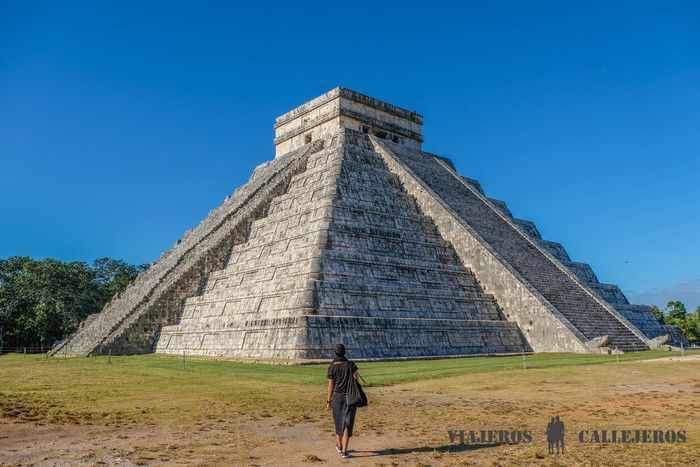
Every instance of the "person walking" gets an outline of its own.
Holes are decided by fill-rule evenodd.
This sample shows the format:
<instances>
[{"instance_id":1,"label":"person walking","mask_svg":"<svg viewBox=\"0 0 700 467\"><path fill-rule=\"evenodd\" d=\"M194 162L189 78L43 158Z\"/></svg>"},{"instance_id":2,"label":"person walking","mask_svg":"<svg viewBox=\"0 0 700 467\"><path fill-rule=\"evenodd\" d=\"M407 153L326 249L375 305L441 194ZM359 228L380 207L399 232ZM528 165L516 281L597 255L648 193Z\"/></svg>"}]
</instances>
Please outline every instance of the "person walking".
<instances>
[{"instance_id":1,"label":"person walking","mask_svg":"<svg viewBox=\"0 0 700 467\"><path fill-rule=\"evenodd\" d=\"M354 362L347 359L345 355L346 351L344 344L337 344L334 349L334 358L328 368L327 373L328 382L326 408L332 410L336 436L336 450L344 459L349 457L348 448L350 439L352 435L357 406L348 406L346 396L349 386L358 376L358 369Z\"/></svg>"}]
</instances>

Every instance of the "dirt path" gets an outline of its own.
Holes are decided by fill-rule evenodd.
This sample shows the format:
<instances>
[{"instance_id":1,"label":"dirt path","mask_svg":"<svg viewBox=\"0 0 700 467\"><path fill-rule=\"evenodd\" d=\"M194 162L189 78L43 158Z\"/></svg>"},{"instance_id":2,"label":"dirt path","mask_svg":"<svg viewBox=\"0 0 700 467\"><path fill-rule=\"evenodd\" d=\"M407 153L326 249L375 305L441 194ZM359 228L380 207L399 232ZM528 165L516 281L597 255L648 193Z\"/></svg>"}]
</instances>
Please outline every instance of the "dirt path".
<instances>
[{"instance_id":1,"label":"dirt path","mask_svg":"<svg viewBox=\"0 0 700 467\"><path fill-rule=\"evenodd\" d=\"M154 427L130 427L122 428L61 425L38 425L34 423L17 423L2 418L0 427L0 465L69 466L117 465L124 466L147 465L207 465L288 466L321 464L326 465L348 465L349 460L342 460L335 450L333 436L313 424L300 424L289 427L281 427L272 419L241 427L234 431L218 428L204 430L180 431L165 430ZM362 466L391 465L403 454L415 448L410 439L390 435L370 436L359 434L353 440L352 465Z\"/></svg>"},{"instance_id":2,"label":"dirt path","mask_svg":"<svg viewBox=\"0 0 700 467\"><path fill-rule=\"evenodd\" d=\"M207 415L194 422L178 425L169 420L146 422L122 422L118 425L90 424L44 424L0 417L0 466L176 465L285 467L306 465L379 467L398 466L424 467L478 465L494 466L565 465L620 465L658 466L693 465L700 456L700 430L695 419L700 410L700 370L697 360L654 365L643 363L582 367L563 370L537 370L469 375L368 389L371 407L359 411L356 433L351 445L352 459L341 459L335 451L330 417L320 404L314 413L300 409L299 420L291 421L266 414L250 415L246 413ZM687 430L688 440L685 444L637 445L586 445L577 443L576 429L657 428ZM535 439L531 443L478 446L457 446L450 444L449 429L480 430L529 430ZM567 453L563 456L549 455L543 433L549 418L560 414L567 423Z\"/></svg>"}]
</instances>

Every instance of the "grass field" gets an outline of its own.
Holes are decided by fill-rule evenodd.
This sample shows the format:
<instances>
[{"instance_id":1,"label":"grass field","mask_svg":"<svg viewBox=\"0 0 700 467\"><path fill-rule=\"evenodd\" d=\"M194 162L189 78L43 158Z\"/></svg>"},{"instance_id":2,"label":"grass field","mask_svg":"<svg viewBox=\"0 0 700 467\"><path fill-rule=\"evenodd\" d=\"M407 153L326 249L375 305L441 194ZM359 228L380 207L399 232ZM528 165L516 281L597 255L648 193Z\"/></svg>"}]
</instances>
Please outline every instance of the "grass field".
<instances>
[{"instance_id":1,"label":"grass field","mask_svg":"<svg viewBox=\"0 0 700 467\"><path fill-rule=\"evenodd\" d=\"M700 362L689 351L685 360L667 360L678 353L650 351L617 356L557 354L360 363L361 373L368 383L369 408L360 411L352 448L357 450L353 459L341 460L334 454L329 414L325 410L325 365L290 366L176 358L152 355L106 358L47 359L43 356L6 355L0 358L0 465L89 465L374 465L700 465L700 430L696 429L700 403ZM603 429L664 429L687 430L688 442L674 445L580 445L576 432L593 427ZM451 446L449 430L528 430L535 434L533 442L527 445ZM569 452L560 456L548 456L542 433L550 416L561 415L568 425Z\"/></svg>"}]
</instances>

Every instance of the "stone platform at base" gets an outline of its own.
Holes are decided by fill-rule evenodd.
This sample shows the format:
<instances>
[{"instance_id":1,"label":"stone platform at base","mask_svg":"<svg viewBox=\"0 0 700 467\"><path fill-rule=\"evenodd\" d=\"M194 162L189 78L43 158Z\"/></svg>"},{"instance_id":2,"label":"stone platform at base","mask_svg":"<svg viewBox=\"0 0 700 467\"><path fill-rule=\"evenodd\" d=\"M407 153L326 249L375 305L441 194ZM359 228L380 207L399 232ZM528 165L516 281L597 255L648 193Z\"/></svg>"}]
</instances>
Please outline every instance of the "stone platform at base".
<instances>
[{"instance_id":1,"label":"stone platform at base","mask_svg":"<svg viewBox=\"0 0 700 467\"><path fill-rule=\"evenodd\" d=\"M193 332L181 331L175 326L164 328L159 340L158 353L195 355L200 356L276 360L326 360L332 357L332 348L340 339L344 342L352 359L383 359L429 357L442 357L484 354L516 354L532 351L515 323L503 321L453 320L399 318L395 319L330 316L304 316L277 320L249 321L244 327L229 329L216 329Z\"/></svg>"}]
</instances>

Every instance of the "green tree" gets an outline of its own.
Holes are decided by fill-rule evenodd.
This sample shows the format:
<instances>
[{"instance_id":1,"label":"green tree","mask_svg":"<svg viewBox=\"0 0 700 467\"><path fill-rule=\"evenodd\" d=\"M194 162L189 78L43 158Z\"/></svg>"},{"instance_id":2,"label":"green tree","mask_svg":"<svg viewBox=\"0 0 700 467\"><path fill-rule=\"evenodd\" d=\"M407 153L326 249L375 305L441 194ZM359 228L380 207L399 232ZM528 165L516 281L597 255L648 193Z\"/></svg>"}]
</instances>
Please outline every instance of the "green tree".
<instances>
[{"instance_id":1,"label":"green tree","mask_svg":"<svg viewBox=\"0 0 700 467\"><path fill-rule=\"evenodd\" d=\"M114 295L124 290L132 280L134 280L138 274L144 271L149 267L146 264L135 266L122 261L104 257L94 261L93 266L96 282L102 290L108 301Z\"/></svg>"},{"instance_id":2,"label":"green tree","mask_svg":"<svg viewBox=\"0 0 700 467\"><path fill-rule=\"evenodd\" d=\"M674 325L680 328L690 342L696 342L700 341L700 308L699 306L695 313L688 313L684 304L679 301L671 301L667 303L665 320L667 324Z\"/></svg>"},{"instance_id":3,"label":"green tree","mask_svg":"<svg viewBox=\"0 0 700 467\"><path fill-rule=\"evenodd\" d=\"M686 319L687 311L685 305L679 301L668 301L666 309L666 313L669 319L682 321Z\"/></svg>"},{"instance_id":4,"label":"green tree","mask_svg":"<svg viewBox=\"0 0 700 467\"><path fill-rule=\"evenodd\" d=\"M36 260L29 257L11 257L6 259L0 259L0 347L47 346L65 337L76 330L80 322L90 314L98 312L113 295L123 290L146 266L132 266L122 261L101 258L91 266L83 262L63 262L53 259Z\"/></svg>"},{"instance_id":5,"label":"green tree","mask_svg":"<svg viewBox=\"0 0 700 467\"><path fill-rule=\"evenodd\" d=\"M663 311L658 308L658 306L654 305L653 304L651 311L651 312L660 324L665 324L665 317Z\"/></svg>"},{"instance_id":6,"label":"green tree","mask_svg":"<svg viewBox=\"0 0 700 467\"><path fill-rule=\"evenodd\" d=\"M32 346L52 343L77 327L78 323L90 313L99 308L103 302L100 292L94 285L94 273L84 262L62 262L52 259L37 261L27 257L14 257L0 262L0 309L3 309L2 315L3 341L16 346Z\"/></svg>"},{"instance_id":7,"label":"green tree","mask_svg":"<svg viewBox=\"0 0 700 467\"><path fill-rule=\"evenodd\" d=\"M700 342L700 307L698 307L694 313L688 315L686 319L687 323L688 333L686 334L690 342Z\"/></svg>"}]
</instances>

